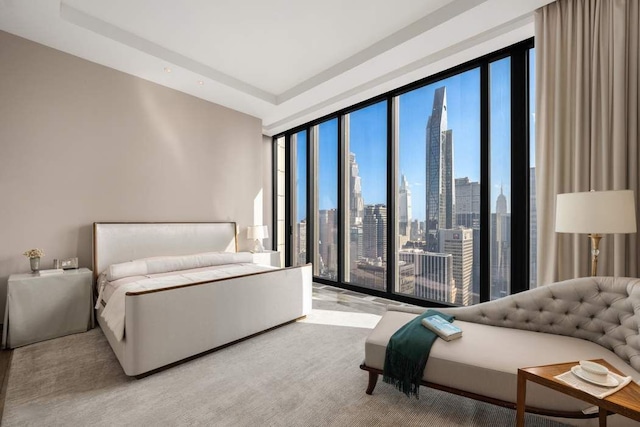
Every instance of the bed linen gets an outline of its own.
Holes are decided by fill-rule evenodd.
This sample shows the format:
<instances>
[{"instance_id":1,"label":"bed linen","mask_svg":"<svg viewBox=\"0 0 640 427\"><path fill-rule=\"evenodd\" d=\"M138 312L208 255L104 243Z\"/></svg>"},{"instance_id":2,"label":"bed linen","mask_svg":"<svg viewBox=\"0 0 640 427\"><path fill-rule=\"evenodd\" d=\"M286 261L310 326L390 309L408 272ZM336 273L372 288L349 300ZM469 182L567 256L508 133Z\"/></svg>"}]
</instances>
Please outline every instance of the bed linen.
<instances>
[{"instance_id":1,"label":"bed linen","mask_svg":"<svg viewBox=\"0 0 640 427\"><path fill-rule=\"evenodd\" d=\"M171 272L142 275L137 275L123 278L112 281L108 281L106 272L100 275L97 280L97 291L98 297L94 308L99 310L100 306L104 307L111 297L114 291L119 287L123 285L148 278L164 277L169 276L176 275L177 271L171 271ZM197 273L227 268L229 264L197 268L180 271L181 274L192 273ZM243 264L250 264L248 263L240 263ZM266 266L263 263L262 266Z\"/></svg>"},{"instance_id":2,"label":"bed linen","mask_svg":"<svg viewBox=\"0 0 640 427\"><path fill-rule=\"evenodd\" d=\"M252 263L253 259L252 254L248 252L208 252L177 256L164 256L139 259L122 263L112 264L105 270L106 274L107 280L112 281L132 276L156 274L161 273L167 273L211 266L241 263Z\"/></svg>"},{"instance_id":3,"label":"bed linen","mask_svg":"<svg viewBox=\"0 0 640 427\"><path fill-rule=\"evenodd\" d=\"M106 304L102 311L101 316L118 341L123 339L125 332L125 297L127 292L136 292L168 288L193 283L204 282L273 270L277 268L249 263L235 263L237 264L218 265L172 272L126 277L110 282L106 281L104 275L99 282L99 295L97 306L104 300Z\"/></svg>"}]
</instances>

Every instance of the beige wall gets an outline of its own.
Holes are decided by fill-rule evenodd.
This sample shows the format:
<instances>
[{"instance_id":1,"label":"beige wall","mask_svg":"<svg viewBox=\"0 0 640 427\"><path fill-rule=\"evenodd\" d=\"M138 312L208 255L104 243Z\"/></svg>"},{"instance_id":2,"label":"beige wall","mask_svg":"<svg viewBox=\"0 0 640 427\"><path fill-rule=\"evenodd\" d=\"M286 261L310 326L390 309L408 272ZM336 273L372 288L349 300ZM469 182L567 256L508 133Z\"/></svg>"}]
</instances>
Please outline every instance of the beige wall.
<instances>
[{"instance_id":1,"label":"beige wall","mask_svg":"<svg viewBox=\"0 0 640 427\"><path fill-rule=\"evenodd\" d=\"M240 230L239 243L242 250L252 246L246 238L246 226L254 224L271 224L271 140L261 136L261 123L258 119L81 59L0 31L0 316L4 313L7 278L11 273L29 272L28 261L21 252L36 247L44 249L43 268L51 268L52 259L79 256L80 266L91 267L91 224L96 221L236 221Z\"/></svg>"}]
</instances>

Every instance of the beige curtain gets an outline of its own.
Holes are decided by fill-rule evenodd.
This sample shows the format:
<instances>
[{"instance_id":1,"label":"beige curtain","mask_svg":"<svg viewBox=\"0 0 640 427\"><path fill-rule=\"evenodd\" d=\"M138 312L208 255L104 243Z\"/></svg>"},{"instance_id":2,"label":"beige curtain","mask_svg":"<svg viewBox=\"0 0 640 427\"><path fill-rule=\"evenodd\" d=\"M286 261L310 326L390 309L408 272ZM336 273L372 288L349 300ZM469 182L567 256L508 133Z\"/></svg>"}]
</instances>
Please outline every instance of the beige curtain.
<instances>
[{"instance_id":1,"label":"beige curtain","mask_svg":"<svg viewBox=\"0 0 640 427\"><path fill-rule=\"evenodd\" d=\"M637 200L640 186L639 161L639 89L640 9L638 0L560 0L537 10L535 22L536 71L536 170L538 243L538 285L590 274L590 249L588 236L555 233L555 200L557 194L577 191L633 189ZM597 275L637 276L640 259L639 240L635 234L623 235L607 235L601 242Z\"/></svg>"}]
</instances>

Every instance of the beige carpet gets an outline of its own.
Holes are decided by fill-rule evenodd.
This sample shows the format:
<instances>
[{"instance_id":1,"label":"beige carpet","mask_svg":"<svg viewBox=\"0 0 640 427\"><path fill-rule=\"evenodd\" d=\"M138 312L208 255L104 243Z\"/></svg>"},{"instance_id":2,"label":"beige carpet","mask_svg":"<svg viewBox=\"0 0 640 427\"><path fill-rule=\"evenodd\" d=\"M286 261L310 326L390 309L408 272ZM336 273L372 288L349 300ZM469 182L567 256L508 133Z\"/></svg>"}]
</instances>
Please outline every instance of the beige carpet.
<instances>
[{"instance_id":1,"label":"beige carpet","mask_svg":"<svg viewBox=\"0 0 640 427\"><path fill-rule=\"evenodd\" d=\"M509 426L514 425L515 412L422 387L420 400L410 399L380 380L373 396L366 395L367 373L357 368L363 357L364 341L374 316L344 303L314 300L315 311L308 321L291 324L222 350L139 380L125 376L100 329L35 344L14 351L2 424L6 426L21 425L69 426L84 425L111 426L119 425L312 426ZM528 414L528 425L543 426L560 425Z\"/></svg>"}]
</instances>

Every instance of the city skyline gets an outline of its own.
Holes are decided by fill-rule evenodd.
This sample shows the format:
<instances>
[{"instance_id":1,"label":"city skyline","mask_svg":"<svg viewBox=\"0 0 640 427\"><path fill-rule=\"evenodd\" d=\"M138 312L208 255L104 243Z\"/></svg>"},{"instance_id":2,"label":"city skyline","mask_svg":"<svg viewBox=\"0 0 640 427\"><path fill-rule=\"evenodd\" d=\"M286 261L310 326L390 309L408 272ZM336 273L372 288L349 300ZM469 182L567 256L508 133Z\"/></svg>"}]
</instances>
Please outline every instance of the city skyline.
<instances>
[{"instance_id":1,"label":"city skyline","mask_svg":"<svg viewBox=\"0 0 640 427\"><path fill-rule=\"evenodd\" d=\"M474 159L468 128L474 126L474 120L465 122L467 129L460 132L448 120L455 110L448 102L449 87L441 81L442 85L432 85L398 96L398 129L400 136L398 147L400 161L409 150L412 154L399 179L397 194L398 212L398 259L404 259L398 268L401 291L413 295L446 295L445 302L467 305L479 301L479 269L480 191L479 178L470 173L479 165L479 155ZM387 224L386 203L368 199L366 188L383 189L386 201L386 174L370 175L375 169L387 171L386 127L386 100L342 116L343 142L348 153L346 171L349 226L347 281L363 286L383 289L387 270L386 236ZM334 221L319 220L320 237L318 259L320 276L335 279L337 270L337 222L335 218L337 199L338 119L333 119L316 126L313 131L317 138L318 162L318 217L322 219L332 214ZM492 77L490 101L492 107L490 139L496 154L491 156L491 176L510 175L510 142L501 136L510 135L509 91L503 89L505 80L496 78L497 70L504 70L509 61L498 61L489 68ZM491 212L491 298L502 296L510 287L510 232L504 228L510 226L509 203L504 192L504 182L500 180L500 191ZM414 120L411 125L416 126L425 122L422 143L411 140L406 144L402 137L403 123L408 119L401 113L407 101L427 90L431 91L431 108L426 119ZM414 190L405 172L422 170L425 181ZM472 70L447 80L455 80L467 74L467 82L476 77ZM379 119L374 122L385 126L366 126L377 113ZM413 206L421 204L425 213L416 215ZM306 192L304 187L299 201L305 201ZM467 144L457 142L460 135L467 140ZM456 145L464 148L462 153L456 153ZM412 253L399 257L408 247ZM459 221L456 209L459 203L461 217ZM425 155L420 159L417 154L418 150ZM445 268L441 273L432 268ZM452 258L436 258L448 254ZM303 136L297 142L306 143ZM479 137L475 147L479 150ZM461 195L455 194L459 186Z\"/></svg>"},{"instance_id":2,"label":"city skyline","mask_svg":"<svg viewBox=\"0 0 640 427\"><path fill-rule=\"evenodd\" d=\"M408 295L461 305L467 305L479 302L479 220L480 216L479 183L460 178L456 180L456 203L460 208L458 212L458 225L452 229L443 229L438 231L438 248L433 252L424 247L424 222L411 221L411 228L417 224L421 231L417 231L417 240L399 234L400 242L398 249L398 280L396 291ZM386 233L387 228L386 207L382 205L367 205L362 210L356 209L350 221L349 246L345 255L348 259L346 281L369 288L384 289L386 281L387 242ZM491 272L490 297L495 300L509 293L511 264L510 245L510 214L506 210L506 198L500 193L494 202L496 213L491 214L490 262ZM319 210L319 246L314 270L316 275L333 280L337 279L337 209ZM351 192L355 193L350 202L350 206L362 206L362 199L357 190L359 181L357 174L358 167L354 156L350 156L350 168L353 172L351 181ZM300 234L298 248L304 249L304 236ZM531 211L535 217L535 205ZM411 203L409 192L407 203ZM531 168L532 175L535 168Z\"/></svg>"},{"instance_id":3,"label":"city skyline","mask_svg":"<svg viewBox=\"0 0 640 427\"><path fill-rule=\"evenodd\" d=\"M453 150L455 157L454 179L467 177L473 181L479 181L480 163L480 114L479 69L473 69L401 95L397 98L399 112L398 131L399 138L398 181L404 174L414 194L413 218L422 220L426 218L425 200L418 195L425 192L426 172L421 162L415 159L426 159L426 129L436 89L446 86L448 107L447 113L448 128L455 130L453 138ZM366 204L386 204L387 133L386 126L387 102L384 100L348 114L349 118L349 152L355 154L358 159L362 184L362 194ZM510 59L506 58L491 64L491 154L491 200L495 200L503 187L510 212L511 193L510 182ZM317 169L318 195L318 209L328 209L337 208L338 162L338 118L318 124L318 165ZM296 217L298 221L306 216L306 186L297 186L298 196ZM304 162L296 161L299 174L306 173L306 157ZM307 135L304 131L297 134L306 142Z\"/></svg>"}]
</instances>

